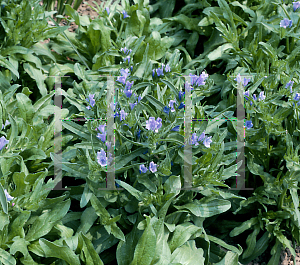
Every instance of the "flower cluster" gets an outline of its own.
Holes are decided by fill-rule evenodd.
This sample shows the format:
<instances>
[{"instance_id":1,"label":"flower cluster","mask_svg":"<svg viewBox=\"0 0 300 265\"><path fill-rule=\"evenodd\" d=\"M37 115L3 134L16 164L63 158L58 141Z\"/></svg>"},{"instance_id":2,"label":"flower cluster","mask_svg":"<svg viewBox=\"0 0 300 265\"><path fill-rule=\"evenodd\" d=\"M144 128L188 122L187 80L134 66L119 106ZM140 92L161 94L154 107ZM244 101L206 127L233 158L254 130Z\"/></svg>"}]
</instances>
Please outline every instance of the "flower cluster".
<instances>
[{"instance_id":1,"label":"flower cluster","mask_svg":"<svg viewBox=\"0 0 300 265\"><path fill-rule=\"evenodd\" d=\"M191 74L188 75L191 77L191 84L189 85L193 86L194 84L198 86L205 85L205 81L208 77L208 74L207 74L203 71L201 75L199 76ZM191 89L193 89L192 86Z\"/></svg>"},{"instance_id":2,"label":"flower cluster","mask_svg":"<svg viewBox=\"0 0 300 265\"><path fill-rule=\"evenodd\" d=\"M92 107L94 107L95 103L95 99L94 98L95 94L89 94L88 98L86 99L89 104L92 106L90 108L90 106L85 107L90 110L91 108Z\"/></svg>"},{"instance_id":3,"label":"flower cluster","mask_svg":"<svg viewBox=\"0 0 300 265\"><path fill-rule=\"evenodd\" d=\"M296 93L295 98L294 96L294 100L298 101L297 105L300 105L300 100L299 102L300 98L300 93ZM295 103L293 103L293 106L295 106Z\"/></svg>"},{"instance_id":4,"label":"flower cluster","mask_svg":"<svg viewBox=\"0 0 300 265\"><path fill-rule=\"evenodd\" d=\"M163 70L164 70L163 67L165 66L165 72L170 72L171 70L169 64L166 65L166 67L162 62L161 68L153 69L152 71L152 75L154 78L155 74L155 70L157 74L157 76L159 76L164 75Z\"/></svg>"},{"instance_id":5,"label":"flower cluster","mask_svg":"<svg viewBox=\"0 0 300 265\"><path fill-rule=\"evenodd\" d=\"M261 101L259 100L263 100L265 99L264 92L265 91L261 91L259 95L259 99L257 100ZM248 98L246 97L249 97L249 90L245 92L244 93L245 98L248 102ZM256 102L257 98L256 94L253 94L253 98ZM250 101L250 105L251 107L253 103L251 102L253 101Z\"/></svg>"},{"instance_id":6,"label":"flower cluster","mask_svg":"<svg viewBox=\"0 0 300 265\"><path fill-rule=\"evenodd\" d=\"M157 170L157 166L160 166L156 164L152 161L151 163L150 161L149 168L149 169L152 173L156 172ZM148 170L144 165L145 164L141 165L140 164L139 170L140 168L140 173L146 173Z\"/></svg>"},{"instance_id":7,"label":"flower cluster","mask_svg":"<svg viewBox=\"0 0 300 265\"><path fill-rule=\"evenodd\" d=\"M150 117L148 121L146 121L146 129L154 131L157 133L159 128L161 128L162 124L161 122L162 120L159 116L155 122L155 118L154 117Z\"/></svg>"},{"instance_id":8,"label":"flower cluster","mask_svg":"<svg viewBox=\"0 0 300 265\"><path fill-rule=\"evenodd\" d=\"M190 143L192 145L198 146L200 144L197 142L201 142L208 148L209 148L212 141L212 139L211 141L212 136L208 137L205 136L205 130L198 138L195 132L194 134L193 132Z\"/></svg>"},{"instance_id":9,"label":"flower cluster","mask_svg":"<svg viewBox=\"0 0 300 265\"><path fill-rule=\"evenodd\" d=\"M105 128L106 124L102 125L99 125L97 129L96 127L96 131L98 128L98 132L99 131L103 134L98 133L96 137L99 139L101 139L103 143L106 141L106 135Z\"/></svg>"},{"instance_id":10,"label":"flower cluster","mask_svg":"<svg viewBox=\"0 0 300 265\"><path fill-rule=\"evenodd\" d=\"M127 57L123 59L124 62L128 61L128 65L130 62L130 57L131 56L127 55L133 51L130 49L129 50L125 47L126 48L121 48L121 52L122 50L124 54L129 56L127 56Z\"/></svg>"},{"instance_id":11,"label":"flower cluster","mask_svg":"<svg viewBox=\"0 0 300 265\"><path fill-rule=\"evenodd\" d=\"M286 18L285 17L282 21L281 19L280 26L281 27L285 28L288 27L292 27L292 20L290 20Z\"/></svg>"}]
</instances>

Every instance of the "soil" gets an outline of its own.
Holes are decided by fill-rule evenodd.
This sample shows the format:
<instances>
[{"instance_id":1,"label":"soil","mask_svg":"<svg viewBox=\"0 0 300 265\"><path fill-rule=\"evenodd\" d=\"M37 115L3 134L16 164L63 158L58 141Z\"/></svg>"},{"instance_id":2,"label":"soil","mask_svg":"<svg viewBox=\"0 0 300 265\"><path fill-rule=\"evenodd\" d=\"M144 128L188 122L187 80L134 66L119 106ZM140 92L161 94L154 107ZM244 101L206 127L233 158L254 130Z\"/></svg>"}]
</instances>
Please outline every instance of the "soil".
<instances>
[{"instance_id":1,"label":"soil","mask_svg":"<svg viewBox=\"0 0 300 265\"><path fill-rule=\"evenodd\" d=\"M89 7L91 6L95 7L97 10L97 6L92 2L96 1L98 5L102 7L102 2L106 2L105 1L93 0L86 0L88 1L83 1L83 2L78 9L77 12L82 16L86 15L93 19L99 16L99 15L96 11ZM293 261L293 258L289 250L290 249L283 249L281 253L281 260L279 264L278 265L295 265ZM268 260L265 259L266 254L265 256L264 254L262 255L246 265L267 265L268 261ZM296 255L297 253L296 261L296 265L300 265L300 247L296 245ZM71 32L75 32L75 30L79 27L73 22L72 21L68 30ZM61 25L67 25L67 21L64 19L58 24ZM43 43L47 43L51 40L49 39L42 42ZM54 10L57 10L57 0L55 5ZM47 21L51 26L52 22ZM44 4L41 0L40 5ZM115 0L111 2L113 3L117 1ZM278 264L271 264L273 265L277 265ZM71 6L73 7L73 2ZM86 5L89 4L90 6Z\"/></svg>"}]
</instances>

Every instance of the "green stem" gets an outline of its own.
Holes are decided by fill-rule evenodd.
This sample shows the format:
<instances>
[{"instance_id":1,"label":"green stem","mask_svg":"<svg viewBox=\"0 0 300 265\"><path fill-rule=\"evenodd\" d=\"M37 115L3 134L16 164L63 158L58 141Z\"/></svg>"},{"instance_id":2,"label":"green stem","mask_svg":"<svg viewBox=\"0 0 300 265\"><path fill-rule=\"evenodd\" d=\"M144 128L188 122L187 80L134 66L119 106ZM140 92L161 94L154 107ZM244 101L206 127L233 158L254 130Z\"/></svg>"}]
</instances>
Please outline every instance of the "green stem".
<instances>
[{"instance_id":1,"label":"green stem","mask_svg":"<svg viewBox=\"0 0 300 265\"><path fill-rule=\"evenodd\" d=\"M270 136L268 134L267 136L267 171L269 171L269 164L270 156L269 152L270 152L269 140Z\"/></svg>"},{"instance_id":2,"label":"green stem","mask_svg":"<svg viewBox=\"0 0 300 265\"><path fill-rule=\"evenodd\" d=\"M286 194L287 188L285 188L282 193L279 200L279 207L278 205L279 210L283 210L282 209L284 198Z\"/></svg>"},{"instance_id":3,"label":"green stem","mask_svg":"<svg viewBox=\"0 0 300 265\"><path fill-rule=\"evenodd\" d=\"M286 37L286 43L287 53L289 54L290 53L289 42L289 37Z\"/></svg>"},{"instance_id":4,"label":"green stem","mask_svg":"<svg viewBox=\"0 0 300 265\"><path fill-rule=\"evenodd\" d=\"M124 20L122 20L122 22L119 33L118 32L118 36L116 42L117 44L119 39L119 38L123 29L124 24Z\"/></svg>"}]
</instances>

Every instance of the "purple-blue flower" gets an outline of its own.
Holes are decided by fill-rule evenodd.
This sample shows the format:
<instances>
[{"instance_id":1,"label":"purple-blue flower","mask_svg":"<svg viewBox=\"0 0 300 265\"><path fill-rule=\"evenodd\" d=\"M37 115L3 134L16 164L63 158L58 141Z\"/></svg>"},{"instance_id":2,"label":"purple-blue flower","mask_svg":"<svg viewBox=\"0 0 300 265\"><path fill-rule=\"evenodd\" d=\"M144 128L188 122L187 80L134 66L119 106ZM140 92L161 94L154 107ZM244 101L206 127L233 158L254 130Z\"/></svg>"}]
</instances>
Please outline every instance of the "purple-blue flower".
<instances>
[{"instance_id":1,"label":"purple-blue flower","mask_svg":"<svg viewBox=\"0 0 300 265\"><path fill-rule=\"evenodd\" d=\"M124 94L129 98L130 98L132 94L132 90L126 89L124 89Z\"/></svg>"},{"instance_id":2,"label":"purple-blue flower","mask_svg":"<svg viewBox=\"0 0 300 265\"><path fill-rule=\"evenodd\" d=\"M194 75L190 73L189 75L191 78L191 86L193 86L196 82L198 78L198 76L196 75Z\"/></svg>"},{"instance_id":3,"label":"purple-blue flower","mask_svg":"<svg viewBox=\"0 0 300 265\"><path fill-rule=\"evenodd\" d=\"M199 142L204 140L205 136L205 131L199 136L198 140Z\"/></svg>"},{"instance_id":4,"label":"purple-blue flower","mask_svg":"<svg viewBox=\"0 0 300 265\"><path fill-rule=\"evenodd\" d=\"M179 131L180 125L175 126L172 130L171 128L171 131Z\"/></svg>"},{"instance_id":5,"label":"purple-blue flower","mask_svg":"<svg viewBox=\"0 0 300 265\"><path fill-rule=\"evenodd\" d=\"M140 94L138 98L138 104L140 102L142 98Z\"/></svg>"},{"instance_id":6,"label":"purple-blue flower","mask_svg":"<svg viewBox=\"0 0 300 265\"><path fill-rule=\"evenodd\" d=\"M289 81L286 86L286 88L290 87L290 93L292 93L292 88L294 81Z\"/></svg>"},{"instance_id":7,"label":"purple-blue flower","mask_svg":"<svg viewBox=\"0 0 300 265\"><path fill-rule=\"evenodd\" d=\"M149 170L153 173L157 171L157 163L156 165L153 161L151 162L150 162L149 166Z\"/></svg>"},{"instance_id":8,"label":"purple-blue flower","mask_svg":"<svg viewBox=\"0 0 300 265\"><path fill-rule=\"evenodd\" d=\"M179 91L178 97L179 95L179 101L181 101L182 100L185 93L186 92Z\"/></svg>"},{"instance_id":9,"label":"purple-blue flower","mask_svg":"<svg viewBox=\"0 0 300 265\"><path fill-rule=\"evenodd\" d=\"M109 15L110 11L109 12L109 7L106 7L105 10L106 10L108 15Z\"/></svg>"},{"instance_id":10,"label":"purple-blue flower","mask_svg":"<svg viewBox=\"0 0 300 265\"><path fill-rule=\"evenodd\" d=\"M137 102L133 103L129 103L129 104L131 108L131 111L137 104Z\"/></svg>"},{"instance_id":11,"label":"purple-blue flower","mask_svg":"<svg viewBox=\"0 0 300 265\"><path fill-rule=\"evenodd\" d=\"M125 85L126 78L130 75L128 67L127 69L123 69L123 67L120 71L120 72L122 76L117 78L117 82L118 81L124 84Z\"/></svg>"},{"instance_id":12,"label":"purple-blue flower","mask_svg":"<svg viewBox=\"0 0 300 265\"><path fill-rule=\"evenodd\" d=\"M170 107L169 109L166 105L163 110L168 116L170 109Z\"/></svg>"},{"instance_id":13,"label":"purple-blue flower","mask_svg":"<svg viewBox=\"0 0 300 265\"><path fill-rule=\"evenodd\" d=\"M171 112L175 112L175 110L173 104L176 103L177 105L176 100L170 100L169 105L170 109L171 107Z\"/></svg>"},{"instance_id":14,"label":"purple-blue flower","mask_svg":"<svg viewBox=\"0 0 300 265\"><path fill-rule=\"evenodd\" d=\"M211 138L213 137L211 135L210 137L206 137L203 142L203 143L208 149L210 147L210 143L212 142Z\"/></svg>"},{"instance_id":15,"label":"purple-blue flower","mask_svg":"<svg viewBox=\"0 0 300 265\"><path fill-rule=\"evenodd\" d=\"M163 69L158 68L157 70L156 68L157 76L164 75L163 73Z\"/></svg>"},{"instance_id":16,"label":"purple-blue flower","mask_svg":"<svg viewBox=\"0 0 300 265\"><path fill-rule=\"evenodd\" d=\"M264 91L261 91L259 95L259 101L262 100L266 99L265 98L264 93Z\"/></svg>"},{"instance_id":17,"label":"purple-blue flower","mask_svg":"<svg viewBox=\"0 0 300 265\"><path fill-rule=\"evenodd\" d=\"M300 1L296 2L293 2L293 9L294 13L299 7L300 9Z\"/></svg>"},{"instance_id":18,"label":"purple-blue flower","mask_svg":"<svg viewBox=\"0 0 300 265\"><path fill-rule=\"evenodd\" d=\"M89 94L88 98L86 99L89 104L93 107L94 107L95 103L95 102L94 98L95 94ZM88 105L87 109L91 109L90 105L89 107Z\"/></svg>"},{"instance_id":19,"label":"purple-blue flower","mask_svg":"<svg viewBox=\"0 0 300 265\"><path fill-rule=\"evenodd\" d=\"M196 146L200 144L197 142L197 138L196 133L193 133L191 139L190 143L191 145L195 145Z\"/></svg>"},{"instance_id":20,"label":"purple-blue flower","mask_svg":"<svg viewBox=\"0 0 300 265\"><path fill-rule=\"evenodd\" d=\"M148 121L146 121L146 129L151 130L157 132L158 132L158 130L161 126L161 120L162 120L161 118L157 118L156 122L154 117L150 117Z\"/></svg>"},{"instance_id":21,"label":"purple-blue flower","mask_svg":"<svg viewBox=\"0 0 300 265\"><path fill-rule=\"evenodd\" d=\"M107 149L108 151L111 147L111 142L106 141L108 142L106 142Z\"/></svg>"},{"instance_id":22,"label":"purple-blue flower","mask_svg":"<svg viewBox=\"0 0 300 265\"><path fill-rule=\"evenodd\" d=\"M208 77L208 74L207 74L203 71L201 75L200 76L199 78L198 76L197 83L198 86L205 85L205 81Z\"/></svg>"},{"instance_id":23,"label":"purple-blue flower","mask_svg":"<svg viewBox=\"0 0 300 265\"><path fill-rule=\"evenodd\" d=\"M132 85L133 85L134 81L131 82L127 81L126 83L125 90L127 90L131 89Z\"/></svg>"},{"instance_id":24,"label":"purple-blue flower","mask_svg":"<svg viewBox=\"0 0 300 265\"><path fill-rule=\"evenodd\" d=\"M282 20L281 19L280 26L281 27L285 28L288 27L292 27L292 20L290 20L286 18Z\"/></svg>"},{"instance_id":25,"label":"purple-blue flower","mask_svg":"<svg viewBox=\"0 0 300 265\"><path fill-rule=\"evenodd\" d=\"M152 71L152 75L154 78L155 73L155 69L153 69Z\"/></svg>"},{"instance_id":26,"label":"purple-blue flower","mask_svg":"<svg viewBox=\"0 0 300 265\"><path fill-rule=\"evenodd\" d=\"M126 55L128 55L129 52L130 54L132 50L130 48L129 50L125 47L120 49L122 50L120 51L124 51L122 52Z\"/></svg>"},{"instance_id":27,"label":"purple-blue flower","mask_svg":"<svg viewBox=\"0 0 300 265\"><path fill-rule=\"evenodd\" d=\"M243 85L244 87L248 84L251 79L251 78L248 79L246 78L243 79ZM242 79L239 73L236 78L234 80L238 82L236 83L238 83L242 82Z\"/></svg>"},{"instance_id":28,"label":"purple-blue flower","mask_svg":"<svg viewBox=\"0 0 300 265\"><path fill-rule=\"evenodd\" d=\"M294 100L300 100L300 93L296 93L295 98L294 96Z\"/></svg>"},{"instance_id":29,"label":"purple-blue flower","mask_svg":"<svg viewBox=\"0 0 300 265\"><path fill-rule=\"evenodd\" d=\"M128 60L128 65L130 62L130 56L128 56L122 60L125 62Z\"/></svg>"},{"instance_id":30,"label":"purple-blue flower","mask_svg":"<svg viewBox=\"0 0 300 265\"><path fill-rule=\"evenodd\" d=\"M4 191L8 202L14 199L14 197L10 196L6 189Z\"/></svg>"},{"instance_id":31,"label":"purple-blue flower","mask_svg":"<svg viewBox=\"0 0 300 265\"><path fill-rule=\"evenodd\" d=\"M126 18L129 17L126 11L124 10L122 11L123 17L124 20Z\"/></svg>"},{"instance_id":32,"label":"purple-blue flower","mask_svg":"<svg viewBox=\"0 0 300 265\"><path fill-rule=\"evenodd\" d=\"M9 139L8 141L3 135L0 139L0 152L4 147L5 145L9 143Z\"/></svg>"},{"instance_id":33,"label":"purple-blue flower","mask_svg":"<svg viewBox=\"0 0 300 265\"><path fill-rule=\"evenodd\" d=\"M106 137L106 133L100 134L99 132L97 136L99 140L100 139L103 143L105 143Z\"/></svg>"},{"instance_id":34,"label":"purple-blue flower","mask_svg":"<svg viewBox=\"0 0 300 265\"><path fill-rule=\"evenodd\" d=\"M125 119L128 114L129 113L127 113L123 110L121 110L120 113L120 121L125 120Z\"/></svg>"},{"instance_id":35,"label":"purple-blue flower","mask_svg":"<svg viewBox=\"0 0 300 265\"><path fill-rule=\"evenodd\" d=\"M193 88L188 81L187 83L186 81L185 86L186 91L192 91L193 89Z\"/></svg>"},{"instance_id":36,"label":"purple-blue flower","mask_svg":"<svg viewBox=\"0 0 300 265\"><path fill-rule=\"evenodd\" d=\"M250 120L251 121L246 121L246 125L247 129L249 129L253 127L252 121Z\"/></svg>"},{"instance_id":37,"label":"purple-blue flower","mask_svg":"<svg viewBox=\"0 0 300 265\"><path fill-rule=\"evenodd\" d=\"M186 106L182 103L184 102L181 102L178 108L179 109L181 109L185 107Z\"/></svg>"},{"instance_id":38,"label":"purple-blue flower","mask_svg":"<svg viewBox=\"0 0 300 265\"><path fill-rule=\"evenodd\" d=\"M139 140L140 136L141 130L139 128L139 131L137 133L137 137Z\"/></svg>"},{"instance_id":39,"label":"purple-blue flower","mask_svg":"<svg viewBox=\"0 0 300 265\"><path fill-rule=\"evenodd\" d=\"M169 64L167 64L165 70L165 72L170 72L171 70Z\"/></svg>"},{"instance_id":40,"label":"purple-blue flower","mask_svg":"<svg viewBox=\"0 0 300 265\"><path fill-rule=\"evenodd\" d=\"M8 125L10 125L10 123L7 119L4 125L2 123L2 129L3 129Z\"/></svg>"},{"instance_id":41,"label":"purple-blue flower","mask_svg":"<svg viewBox=\"0 0 300 265\"><path fill-rule=\"evenodd\" d=\"M149 170L143 165L140 165L139 170L140 168L140 174L141 172L145 173Z\"/></svg>"},{"instance_id":42,"label":"purple-blue flower","mask_svg":"<svg viewBox=\"0 0 300 265\"><path fill-rule=\"evenodd\" d=\"M243 93L244 95L249 97L249 91L247 91ZM249 100L247 99L249 98L245 97L246 100Z\"/></svg>"},{"instance_id":43,"label":"purple-blue flower","mask_svg":"<svg viewBox=\"0 0 300 265\"><path fill-rule=\"evenodd\" d=\"M102 148L100 152L97 152L97 159L99 164L104 167L105 166L107 165L107 159L105 151L104 151Z\"/></svg>"}]
</instances>

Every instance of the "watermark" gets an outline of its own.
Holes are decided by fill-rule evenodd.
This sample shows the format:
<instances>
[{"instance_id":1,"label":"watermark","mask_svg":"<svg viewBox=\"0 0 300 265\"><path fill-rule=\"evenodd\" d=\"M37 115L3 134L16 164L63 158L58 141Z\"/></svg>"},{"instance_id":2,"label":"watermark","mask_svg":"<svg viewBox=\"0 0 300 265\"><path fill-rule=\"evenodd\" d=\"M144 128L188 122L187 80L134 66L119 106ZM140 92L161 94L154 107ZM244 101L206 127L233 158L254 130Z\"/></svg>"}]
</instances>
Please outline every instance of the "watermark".
<instances>
[{"instance_id":1,"label":"watermark","mask_svg":"<svg viewBox=\"0 0 300 265\"><path fill-rule=\"evenodd\" d=\"M106 188L98 188L98 190L125 190L122 188L115 188L115 156L114 152L115 146L115 134L114 111L113 109L115 92L114 85L114 76L98 75L101 77L107 77L107 141L110 145L107 151L108 162L107 165L107 181ZM237 120L237 166L241 160L241 165L237 171L236 178L236 188L230 188L230 190L253 190L253 188L245 188L245 157L244 148L245 130L244 126L245 118L245 114L243 90L243 84L241 82L237 84L237 118L232 118ZM63 188L62 185L62 133L62 122L61 115L62 101L61 80L61 76L53 76L56 77L55 88L55 93L54 104L59 108L55 113L54 151L55 155L53 156L54 164L54 172L55 182L58 182L53 190L71 190L68 188ZM192 120L194 121L198 119L192 119L192 97L191 90L188 85L185 91L185 111L184 126L185 130L184 161L184 187L179 190L202 190L202 187L193 188L192 158L192 146L189 141L191 139L192 125ZM186 83L190 80L191 76L184 76ZM252 77L252 75L241 75L241 77ZM85 121L85 118L81 119L67 119L69 120L80 120ZM100 119L91 119L95 121Z\"/></svg>"}]
</instances>

